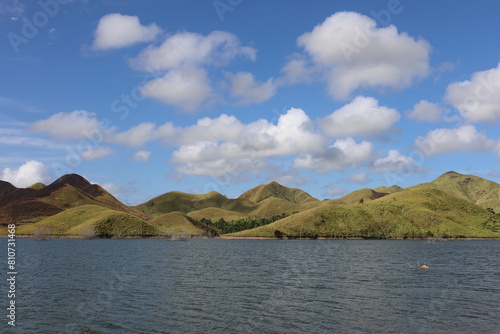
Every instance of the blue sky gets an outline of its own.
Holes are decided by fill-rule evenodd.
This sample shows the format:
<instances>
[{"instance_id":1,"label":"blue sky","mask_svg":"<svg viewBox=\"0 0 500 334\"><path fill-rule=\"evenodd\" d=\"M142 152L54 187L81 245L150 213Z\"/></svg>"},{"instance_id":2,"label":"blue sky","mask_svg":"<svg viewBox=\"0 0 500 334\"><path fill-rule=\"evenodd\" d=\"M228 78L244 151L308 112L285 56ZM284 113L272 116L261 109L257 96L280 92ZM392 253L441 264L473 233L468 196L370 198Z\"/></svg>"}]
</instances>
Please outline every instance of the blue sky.
<instances>
[{"instance_id":1,"label":"blue sky","mask_svg":"<svg viewBox=\"0 0 500 334\"><path fill-rule=\"evenodd\" d=\"M318 198L335 198L360 188L397 184L404 187L432 179L449 170L474 174L499 182L500 137L499 133L500 105L500 4L496 1L437 1L314 1L212 0L200 1L166 1L0 0L0 178L22 188L38 181L49 183L65 173L77 173L103 186L127 204L137 204L171 190L199 193L215 190L234 198L251 187L274 180L291 187L298 187Z\"/></svg>"}]
</instances>

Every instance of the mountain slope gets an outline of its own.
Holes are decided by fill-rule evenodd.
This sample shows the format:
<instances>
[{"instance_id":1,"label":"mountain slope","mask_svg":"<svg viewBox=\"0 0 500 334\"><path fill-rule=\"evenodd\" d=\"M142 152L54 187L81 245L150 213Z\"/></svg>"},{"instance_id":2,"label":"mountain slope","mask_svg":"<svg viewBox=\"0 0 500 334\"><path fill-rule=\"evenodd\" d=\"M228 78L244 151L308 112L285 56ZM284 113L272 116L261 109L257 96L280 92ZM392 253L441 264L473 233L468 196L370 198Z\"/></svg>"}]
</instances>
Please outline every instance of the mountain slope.
<instances>
[{"instance_id":1,"label":"mountain slope","mask_svg":"<svg viewBox=\"0 0 500 334\"><path fill-rule=\"evenodd\" d=\"M270 197L274 197L278 198L297 204L302 204L313 201L318 201L307 193L299 189L295 188L289 188L281 185L274 181L264 185L260 185L254 188L249 190L238 197L238 198L242 199L246 199L251 201L255 203L258 203Z\"/></svg>"},{"instance_id":2,"label":"mountain slope","mask_svg":"<svg viewBox=\"0 0 500 334\"><path fill-rule=\"evenodd\" d=\"M17 235L37 235L42 230L44 234L88 237L93 236L102 237L125 236L153 236L157 234L158 230L144 220L134 215L95 205L82 205L64 211L35 223L19 225L16 230Z\"/></svg>"},{"instance_id":3,"label":"mountain slope","mask_svg":"<svg viewBox=\"0 0 500 334\"><path fill-rule=\"evenodd\" d=\"M328 204L352 204L362 202L366 202L371 201L384 196L388 193L381 193L374 190L368 188L364 188L350 193L342 197L337 199L327 200Z\"/></svg>"},{"instance_id":4,"label":"mountain slope","mask_svg":"<svg viewBox=\"0 0 500 334\"><path fill-rule=\"evenodd\" d=\"M148 222L157 229L160 235L167 236L183 235L196 236L203 236L207 233L202 229L194 225L193 224L184 213L178 211L174 211L154 218Z\"/></svg>"},{"instance_id":5,"label":"mountain slope","mask_svg":"<svg viewBox=\"0 0 500 334\"><path fill-rule=\"evenodd\" d=\"M233 234L239 237L272 237L277 236L300 237L356 237L375 238L442 237L500 237L500 217L468 201L432 187L422 187L418 189L401 191L363 204L333 205L325 205L304 211L262 227Z\"/></svg>"},{"instance_id":6,"label":"mountain slope","mask_svg":"<svg viewBox=\"0 0 500 334\"><path fill-rule=\"evenodd\" d=\"M0 225L5 225L11 223L19 223L37 220L57 214L65 210L83 205L96 205L136 215L144 219L151 218L142 212L124 205L100 186L91 183L81 176L74 174L69 174L61 177L49 185L44 187L39 186L31 188L17 188L6 182L0 180Z\"/></svg>"},{"instance_id":7,"label":"mountain slope","mask_svg":"<svg viewBox=\"0 0 500 334\"><path fill-rule=\"evenodd\" d=\"M215 207L220 208L229 202L227 198L219 193L214 191L204 194L190 194L176 191L172 191L156 197L144 203L134 207L136 209L156 217L171 212L178 211L183 213L187 213L209 207Z\"/></svg>"},{"instance_id":8,"label":"mountain slope","mask_svg":"<svg viewBox=\"0 0 500 334\"><path fill-rule=\"evenodd\" d=\"M493 208L496 212L500 212L500 184L494 182L474 175L464 175L451 171L446 173L445 173L431 182L417 185L407 188L410 189L416 189L422 187L433 187L447 192L458 197L468 200L478 205L483 208Z\"/></svg>"}]
</instances>

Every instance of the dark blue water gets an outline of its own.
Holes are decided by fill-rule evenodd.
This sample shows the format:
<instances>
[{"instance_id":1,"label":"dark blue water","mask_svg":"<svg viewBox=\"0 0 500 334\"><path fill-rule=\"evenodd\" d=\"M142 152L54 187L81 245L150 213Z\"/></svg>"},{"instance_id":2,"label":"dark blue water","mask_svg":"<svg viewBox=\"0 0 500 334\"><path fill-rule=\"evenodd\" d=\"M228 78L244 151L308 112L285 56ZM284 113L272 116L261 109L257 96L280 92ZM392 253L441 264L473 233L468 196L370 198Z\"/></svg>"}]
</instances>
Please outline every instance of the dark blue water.
<instances>
[{"instance_id":1,"label":"dark blue water","mask_svg":"<svg viewBox=\"0 0 500 334\"><path fill-rule=\"evenodd\" d=\"M430 244L423 241L306 240L293 241L196 239L176 242L161 240L59 240L40 241L25 239L18 240L17 325L15 329L9 328L5 316L0 328L5 333L82 333L86 328L95 333L500 333L500 241L446 241ZM7 308L6 285L2 294L3 309ZM6 253L6 240L2 239L0 252ZM429 265L429 270L417 269L422 264ZM2 265L4 278L7 269Z\"/></svg>"}]
</instances>

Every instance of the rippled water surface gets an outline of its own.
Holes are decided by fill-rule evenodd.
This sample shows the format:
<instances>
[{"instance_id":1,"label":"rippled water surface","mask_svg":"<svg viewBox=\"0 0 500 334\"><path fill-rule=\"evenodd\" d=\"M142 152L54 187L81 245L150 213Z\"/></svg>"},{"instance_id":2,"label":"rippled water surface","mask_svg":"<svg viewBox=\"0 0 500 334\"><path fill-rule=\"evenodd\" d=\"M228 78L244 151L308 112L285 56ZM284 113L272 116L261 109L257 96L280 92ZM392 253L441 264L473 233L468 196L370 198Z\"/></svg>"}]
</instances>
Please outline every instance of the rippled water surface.
<instances>
[{"instance_id":1,"label":"rippled water surface","mask_svg":"<svg viewBox=\"0 0 500 334\"><path fill-rule=\"evenodd\" d=\"M175 242L162 240L58 240L40 241L24 239L18 240L17 327L5 333L81 333L87 328L92 333L500 333L500 241L439 241L431 244L423 241L319 240L297 240L293 241L196 239ZM422 264L429 265L429 270L417 269ZM3 238L1 249L7 249ZM0 329L7 328L5 320Z\"/></svg>"}]
</instances>

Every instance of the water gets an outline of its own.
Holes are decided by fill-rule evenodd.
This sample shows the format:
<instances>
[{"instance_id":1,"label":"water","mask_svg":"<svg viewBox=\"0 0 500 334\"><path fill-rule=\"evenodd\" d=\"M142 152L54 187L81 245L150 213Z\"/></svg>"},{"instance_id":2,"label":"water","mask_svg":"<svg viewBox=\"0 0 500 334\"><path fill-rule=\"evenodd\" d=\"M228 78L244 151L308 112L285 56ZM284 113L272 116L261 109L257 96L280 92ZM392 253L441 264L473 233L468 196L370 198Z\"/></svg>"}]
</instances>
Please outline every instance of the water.
<instances>
[{"instance_id":1,"label":"water","mask_svg":"<svg viewBox=\"0 0 500 334\"><path fill-rule=\"evenodd\" d=\"M276 240L235 240L201 239L174 242L162 240L56 240L42 241L18 239L17 326L12 330L5 319L0 327L5 333L81 333L88 327L91 333L428 333L500 333L500 241L446 241L430 244L423 241L311 240L282 241ZM429 265L429 270L417 269L422 264ZM6 249L5 239L1 239L1 250ZM6 306L6 295L1 302Z\"/></svg>"}]
</instances>

